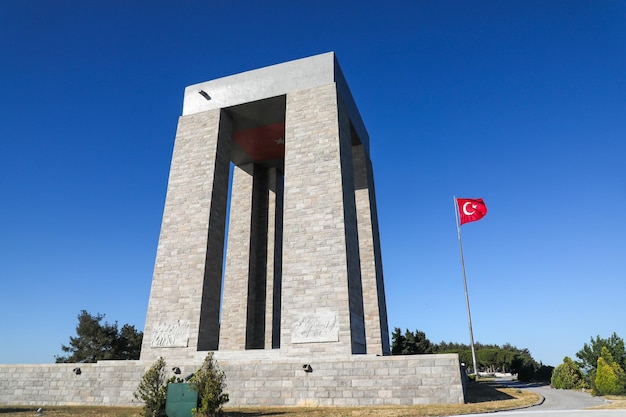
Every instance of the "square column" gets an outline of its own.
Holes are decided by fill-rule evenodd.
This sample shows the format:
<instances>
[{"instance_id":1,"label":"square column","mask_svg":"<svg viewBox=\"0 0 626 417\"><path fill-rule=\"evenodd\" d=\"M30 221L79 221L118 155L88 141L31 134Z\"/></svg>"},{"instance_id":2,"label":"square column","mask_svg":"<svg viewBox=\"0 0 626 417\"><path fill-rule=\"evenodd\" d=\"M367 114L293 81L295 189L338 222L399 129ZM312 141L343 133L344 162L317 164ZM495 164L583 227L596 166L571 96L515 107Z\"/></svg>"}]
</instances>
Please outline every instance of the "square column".
<instances>
[{"instance_id":1,"label":"square column","mask_svg":"<svg viewBox=\"0 0 626 417\"><path fill-rule=\"evenodd\" d=\"M384 286L381 252L372 165L363 145L359 144L352 147L355 182L355 192L358 221L358 228L363 294L367 349L369 354L390 355L389 334Z\"/></svg>"},{"instance_id":2,"label":"square column","mask_svg":"<svg viewBox=\"0 0 626 417\"><path fill-rule=\"evenodd\" d=\"M349 120L339 106L336 85L332 83L322 86L287 94L285 129L285 181L284 208L281 349L290 354L302 354L320 352L331 354L366 353L356 214Z\"/></svg>"},{"instance_id":3,"label":"square column","mask_svg":"<svg viewBox=\"0 0 626 417\"><path fill-rule=\"evenodd\" d=\"M283 225L283 209L284 179L282 173L276 168L269 169L269 196L268 237L266 293L265 330L265 349L276 349L280 348L280 333L282 274L282 259L283 247L282 243Z\"/></svg>"},{"instance_id":4,"label":"square column","mask_svg":"<svg viewBox=\"0 0 626 417\"><path fill-rule=\"evenodd\" d=\"M141 359L155 360L166 351L169 357L190 357L197 350L217 349L219 326L221 283L230 156L231 121L225 113L218 109L180 117L174 147L164 211L148 308L141 354Z\"/></svg>"},{"instance_id":5,"label":"square column","mask_svg":"<svg viewBox=\"0 0 626 417\"><path fill-rule=\"evenodd\" d=\"M244 350L246 343L246 326L247 307L251 232L250 227L252 212L252 194L254 179L252 174L253 163L242 167L234 167L232 183L228 237L224 283L223 307L219 346L220 350Z\"/></svg>"},{"instance_id":6,"label":"square column","mask_svg":"<svg viewBox=\"0 0 626 417\"><path fill-rule=\"evenodd\" d=\"M235 168L233 177L225 277L224 278L224 296L220 334L219 350L271 349L274 323L274 298L280 301L279 293L274 295L274 285L280 290L280 284L276 285L274 281L282 277L274 272L275 265L281 265L275 262L276 251L280 252L282 248L275 245L276 233L282 230L275 227L276 219L283 213L275 213L276 203L276 194L271 188L275 188L276 176L276 168L268 169L256 164L247 164Z\"/></svg>"}]
</instances>

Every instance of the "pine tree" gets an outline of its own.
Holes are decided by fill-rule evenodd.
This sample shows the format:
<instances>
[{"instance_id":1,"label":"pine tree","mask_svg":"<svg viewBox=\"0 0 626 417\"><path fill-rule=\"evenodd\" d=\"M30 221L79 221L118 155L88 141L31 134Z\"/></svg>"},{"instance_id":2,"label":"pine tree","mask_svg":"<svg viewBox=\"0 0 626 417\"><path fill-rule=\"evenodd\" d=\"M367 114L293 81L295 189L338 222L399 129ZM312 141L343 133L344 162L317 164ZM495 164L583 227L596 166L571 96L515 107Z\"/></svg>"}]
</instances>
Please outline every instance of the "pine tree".
<instances>
[{"instance_id":1,"label":"pine tree","mask_svg":"<svg viewBox=\"0 0 626 417\"><path fill-rule=\"evenodd\" d=\"M166 362L161 356L144 375L137 389L134 394L134 397L144 402L144 417L166 417L165 408L166 408L167 390L168 381L166 379Z\"/></svg>"},{"instance_id":2,"label":"pine tree","mask_svg":"<svg viewBox=\"0 0 626 417\"><path fill-rule=\"evenodd\" d=\"M191 411L194 417L210 417L217 416L222 414L222 406L229 401L229 395L223 391L226 389L225 378L225 374L219 367L213 358L213 352L209 352L206 357L200 369L195 372L189 381L190 387L198 393L198 398L199 406Z\"/></svg>"},{"instance_id":3,"label":"pine tree","mask_svg":"<svg viewBox=\"0 0 626 417\"><path fill-rule=\"evenodd\" d=\"M101 323L105 316L99 313L93 316L83 309L78 316L78 324L76 328L77 337L70 337L69 346L62 345L60 349L68 355L55 357L57 363L92 363L101 360L110 360L115 359L120 360L139 359L143 333L136 330L134 326L126 324L119 331L117 322L111 324L107 322Z\"/></svg>"}]
</instances>

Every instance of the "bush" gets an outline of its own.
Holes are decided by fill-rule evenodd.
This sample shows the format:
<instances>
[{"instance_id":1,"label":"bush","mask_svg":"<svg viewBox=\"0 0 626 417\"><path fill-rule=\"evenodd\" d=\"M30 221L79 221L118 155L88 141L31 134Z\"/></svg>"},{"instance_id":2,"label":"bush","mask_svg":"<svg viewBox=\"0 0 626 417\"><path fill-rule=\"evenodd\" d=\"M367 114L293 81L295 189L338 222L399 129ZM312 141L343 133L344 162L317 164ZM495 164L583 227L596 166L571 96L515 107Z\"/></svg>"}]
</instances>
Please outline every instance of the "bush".
<instances>
[{"instance_id":1,"label":"bush","mask_svg":"<svg viewBox=\"0 0 626 417\"><path fill-rule=\"evenodd\" d=\"M175 382L180 382L182 381L174 376L166 380L166 362L161 356L150 369L144 374L140 383L134 394L134 397L143 401L144 405L143 413L144 417L166 417L165 409L167 394L167 384Z\"/></svg>"},{"instance_id":2,"label":"bush","mask_svg":"<svg viewBox=\"0 0 626 417\"><path fill-rule=\"evenodd\" d=\"M563 360L563 363L555 368L552 374L551 383L552 387L558 389L575 389L582 388L584 384L583 376L581 371L577 364L572 361L572 359L566 356Z\"/></svg>"},{"instance_id":3,"label":"bush","mask_svg":"<svg viewBox=\"0 0 626 417\"><path fill-rule=\"evenodd\" d=\"M618 395L625 392L624 381L626 379L623 371L619 364L614 361L607 347L602 347L601 354L597 361L597 368L595 378L595 387L598 395Z\"/></svg>"},{"instance_id":4,"label":"bush","mask_svg":"<svg viewBox=\"0 0 626 417\"><path fill-rule=\"evenodd\" d=\"M217 416L222 414L222 406L229 401L228 393L224 393L226 386L224 373L213 359L213 352L209 352L200 369L196 371L189 381L190 387L198 393L199 406L191 411L195 417L210 417Z\"/></svg>"}]
</instances>

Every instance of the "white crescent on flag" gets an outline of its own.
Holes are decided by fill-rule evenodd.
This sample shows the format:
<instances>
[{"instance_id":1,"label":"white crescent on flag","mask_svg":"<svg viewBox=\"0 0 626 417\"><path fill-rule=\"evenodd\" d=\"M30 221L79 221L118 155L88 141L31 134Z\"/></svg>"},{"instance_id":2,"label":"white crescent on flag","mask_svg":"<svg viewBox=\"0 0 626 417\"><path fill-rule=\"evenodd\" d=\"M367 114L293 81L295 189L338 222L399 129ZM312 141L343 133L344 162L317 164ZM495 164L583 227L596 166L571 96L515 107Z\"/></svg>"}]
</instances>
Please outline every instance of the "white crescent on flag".
<instances>
[{"instance_id":1,"label":"white crescent on flag","mask_svg":"<svg viewBox=\"0 0 626 417\"><path fill-rule=\"evenodd\" d=\"M470 213L467 209L467 206L472 205L472 208L476 209L476 206L469 202L467 202L463 204L463 208L462 209L464 214L470 216L474 214L475 212L475 210L471 212Z\"/></svg>"},{"instance_id":2,"label":"white crescent on flag","mask_svg":"<svg viewBox=\"0 0 626 417\"><path fill-rule=\"evenodd\" d=\"M483 200L484 199L464 199L456 198L457 209L460 223L461 226L465 223L479 220L487 214L487 208Z\"/></svg>"}]
</instances>

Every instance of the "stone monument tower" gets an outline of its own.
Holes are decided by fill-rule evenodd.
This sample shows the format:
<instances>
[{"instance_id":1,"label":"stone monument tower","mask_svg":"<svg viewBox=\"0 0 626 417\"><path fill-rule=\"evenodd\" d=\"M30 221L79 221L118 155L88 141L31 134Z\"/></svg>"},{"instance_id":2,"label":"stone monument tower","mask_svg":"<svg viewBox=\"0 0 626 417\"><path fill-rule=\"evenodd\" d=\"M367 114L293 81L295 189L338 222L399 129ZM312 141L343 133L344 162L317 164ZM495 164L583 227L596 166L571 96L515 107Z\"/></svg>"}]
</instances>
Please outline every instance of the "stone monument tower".
<instances>
[{"instance_id":1,"label":"stone monument tower","mask_svg":"<svg viewBox=\"0 0 626 417\"><path fill-rule=\"evenodd\" d=\"M187 86L175 141L140 360L71 364L0 365L0 404L34 404L137 405L133 393L147 371L160 356L168 363L167 372L184 376L196 371L210 350L225 373L231 406L294 406L301 405L350 406L464 403L464 384L458 354L389 356L389 340L373 175L367 133L333 52Z\"/></svg>"},{"instance_id":2,"label":"stone monument tower","mask_svg":"<svg viewBox=\"0 0 626 417\"><path fill-rule=\"evenodd\" d=\"M141 354L142 359L195 357L198 351L235 351L279 349L281 355L323 354L389 354L389 340L372 165L369 154L369 138L334 53L324 54L263 68L187 87L177 130Z\"/></svg>"}]
</instances>

